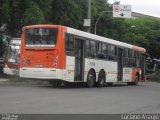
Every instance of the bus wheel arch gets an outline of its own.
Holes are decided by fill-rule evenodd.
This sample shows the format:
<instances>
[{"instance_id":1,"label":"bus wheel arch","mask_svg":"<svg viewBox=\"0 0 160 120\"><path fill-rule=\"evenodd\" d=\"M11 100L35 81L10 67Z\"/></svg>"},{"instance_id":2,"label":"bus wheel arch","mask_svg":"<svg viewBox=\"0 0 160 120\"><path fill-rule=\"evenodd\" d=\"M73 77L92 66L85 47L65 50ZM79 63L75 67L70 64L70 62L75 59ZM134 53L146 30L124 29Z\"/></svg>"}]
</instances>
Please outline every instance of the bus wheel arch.
<instances>
[{"instance_id":1,"label":"bus wheel arch","mask_svg":"<svg viewBox=\"0 0 160 120\"><path fill-rule=\"evenodd\" d=\"M98 79L96 84L97 84L98 87L103 87L105 82L106 82L106 77L105 70L103 69L101 69L98 75Z\"/></svg>"},{"instance_id":2,"label":"bus wheel arch","mask_svg":"<svg viewBox=\"0 0 160 120\"><path fill-rule=\"evenodd\" d=\"M93 87L96 81L96 73L94 69L92 68L91 68L88 73L87 78L87 80L86 84L87 82L87 87L91 88L92 87Z\"/></svg>"},{"instance_id":3,"label":"bus wheel arch","mask_svg":"<svg viewBox=\"0 0 160 120\"><path fill-rule=\"evenodd\" d=\"M138 85L139 80L140 76L139 72L138 71L135 75L134 81L130 82L128 82L128 85Z\"/></svg>"}]
</instances>

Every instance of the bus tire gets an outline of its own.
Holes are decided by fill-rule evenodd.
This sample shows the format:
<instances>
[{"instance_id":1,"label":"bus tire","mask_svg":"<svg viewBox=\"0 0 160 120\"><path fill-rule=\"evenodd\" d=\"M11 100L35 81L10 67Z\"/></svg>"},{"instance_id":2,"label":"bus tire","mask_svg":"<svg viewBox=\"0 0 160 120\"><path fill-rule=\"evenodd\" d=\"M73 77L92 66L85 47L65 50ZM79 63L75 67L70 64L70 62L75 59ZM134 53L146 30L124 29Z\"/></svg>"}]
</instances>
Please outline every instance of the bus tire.
<instances>
[{"instance_id":1,"label":"bus tire","mask_svg":"<svg viewBox=\"0 0 160 120\"><path fill-rule=\"evenodd\" d=\"M94 86L96 75L95 77L95 72L92 70L90 70L87 76L87 86L88 88L92 88Z\"/></svg>"},{"instance_id":2,"label":"bus tire","mask_svg":"<svg viewBox=\"0 0 160 120\"><path fill-rule=\"evenodd\" d=\"M105 73L106 72L102 71L99 73L97 85L99 87L103 87L106 80Z\"/></svg>"}]
</instances>

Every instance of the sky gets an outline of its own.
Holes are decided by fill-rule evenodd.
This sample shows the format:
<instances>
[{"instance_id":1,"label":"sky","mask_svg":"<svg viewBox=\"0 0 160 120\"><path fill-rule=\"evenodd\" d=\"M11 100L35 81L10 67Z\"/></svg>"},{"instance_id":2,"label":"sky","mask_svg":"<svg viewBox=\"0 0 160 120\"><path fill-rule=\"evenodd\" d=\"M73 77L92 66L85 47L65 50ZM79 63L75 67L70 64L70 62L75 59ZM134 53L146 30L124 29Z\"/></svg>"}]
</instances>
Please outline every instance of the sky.
<instances>
[{"instance_id":1,"label":"sky","mask_svg":"<svg viewBox=\"0 0 160 120\"><path fill-rule=\"evenodd\" d=\"M116 1L120 1L120 4L129 5L133 6L132 7L132 12L135 12L144 14L152 16L159 17L160 19L160 0L116 0ZM111 5L114 1L115 3L115 0L109 0L108 1Z\"/></svg>"}]
</instances>

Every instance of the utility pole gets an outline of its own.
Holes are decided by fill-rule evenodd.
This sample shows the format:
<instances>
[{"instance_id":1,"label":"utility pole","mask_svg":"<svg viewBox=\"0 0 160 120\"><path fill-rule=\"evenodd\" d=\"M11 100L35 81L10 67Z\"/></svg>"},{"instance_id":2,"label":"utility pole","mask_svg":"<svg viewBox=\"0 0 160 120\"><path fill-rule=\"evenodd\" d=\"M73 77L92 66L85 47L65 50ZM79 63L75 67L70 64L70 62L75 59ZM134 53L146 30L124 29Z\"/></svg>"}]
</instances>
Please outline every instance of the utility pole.
<instances>
[{"instance_id":1,"label":"utility pole","mask_svg":"<svg viewBox=\"0 0 160 120\"><path fill-rule=\"evenodd\" d=\"M88 8L87 19L89 19L90 21L90 25L87 29L87 33L88 31L90 34L91 30L91 7L92 0L88 0Z\"/></svg>"},{"instance_id":2,"label":"utility pole","mask_svg":"<svg viewBox=\"0 0 160 120\"><path fill-rule=\"evenodd\" d=\"M113 13L113 11L102 11L100 14L100 15L95 24L95 30L94 34L96 34L97 26L98 23L104 12L105 13Z\"/></svg>"}]
</instances>

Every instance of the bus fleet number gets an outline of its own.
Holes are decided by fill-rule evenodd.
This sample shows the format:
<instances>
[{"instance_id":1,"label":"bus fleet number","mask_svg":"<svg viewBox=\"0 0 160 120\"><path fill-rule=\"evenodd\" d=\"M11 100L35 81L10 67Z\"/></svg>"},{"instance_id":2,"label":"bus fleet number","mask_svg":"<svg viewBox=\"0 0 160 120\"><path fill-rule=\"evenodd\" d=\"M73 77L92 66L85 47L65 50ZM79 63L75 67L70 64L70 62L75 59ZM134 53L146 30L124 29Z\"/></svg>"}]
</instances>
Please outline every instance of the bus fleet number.
<instances>
[{"instance_id":1,"label":"bus fleet number","mask_svg":"<svg viewBox=\"0 0 160 120\"><path fill-rule=\"evenodd\" d=\"M95 62L91 62L90 61L89 66L95 66Z\"/></svg>"}]
</instances>

